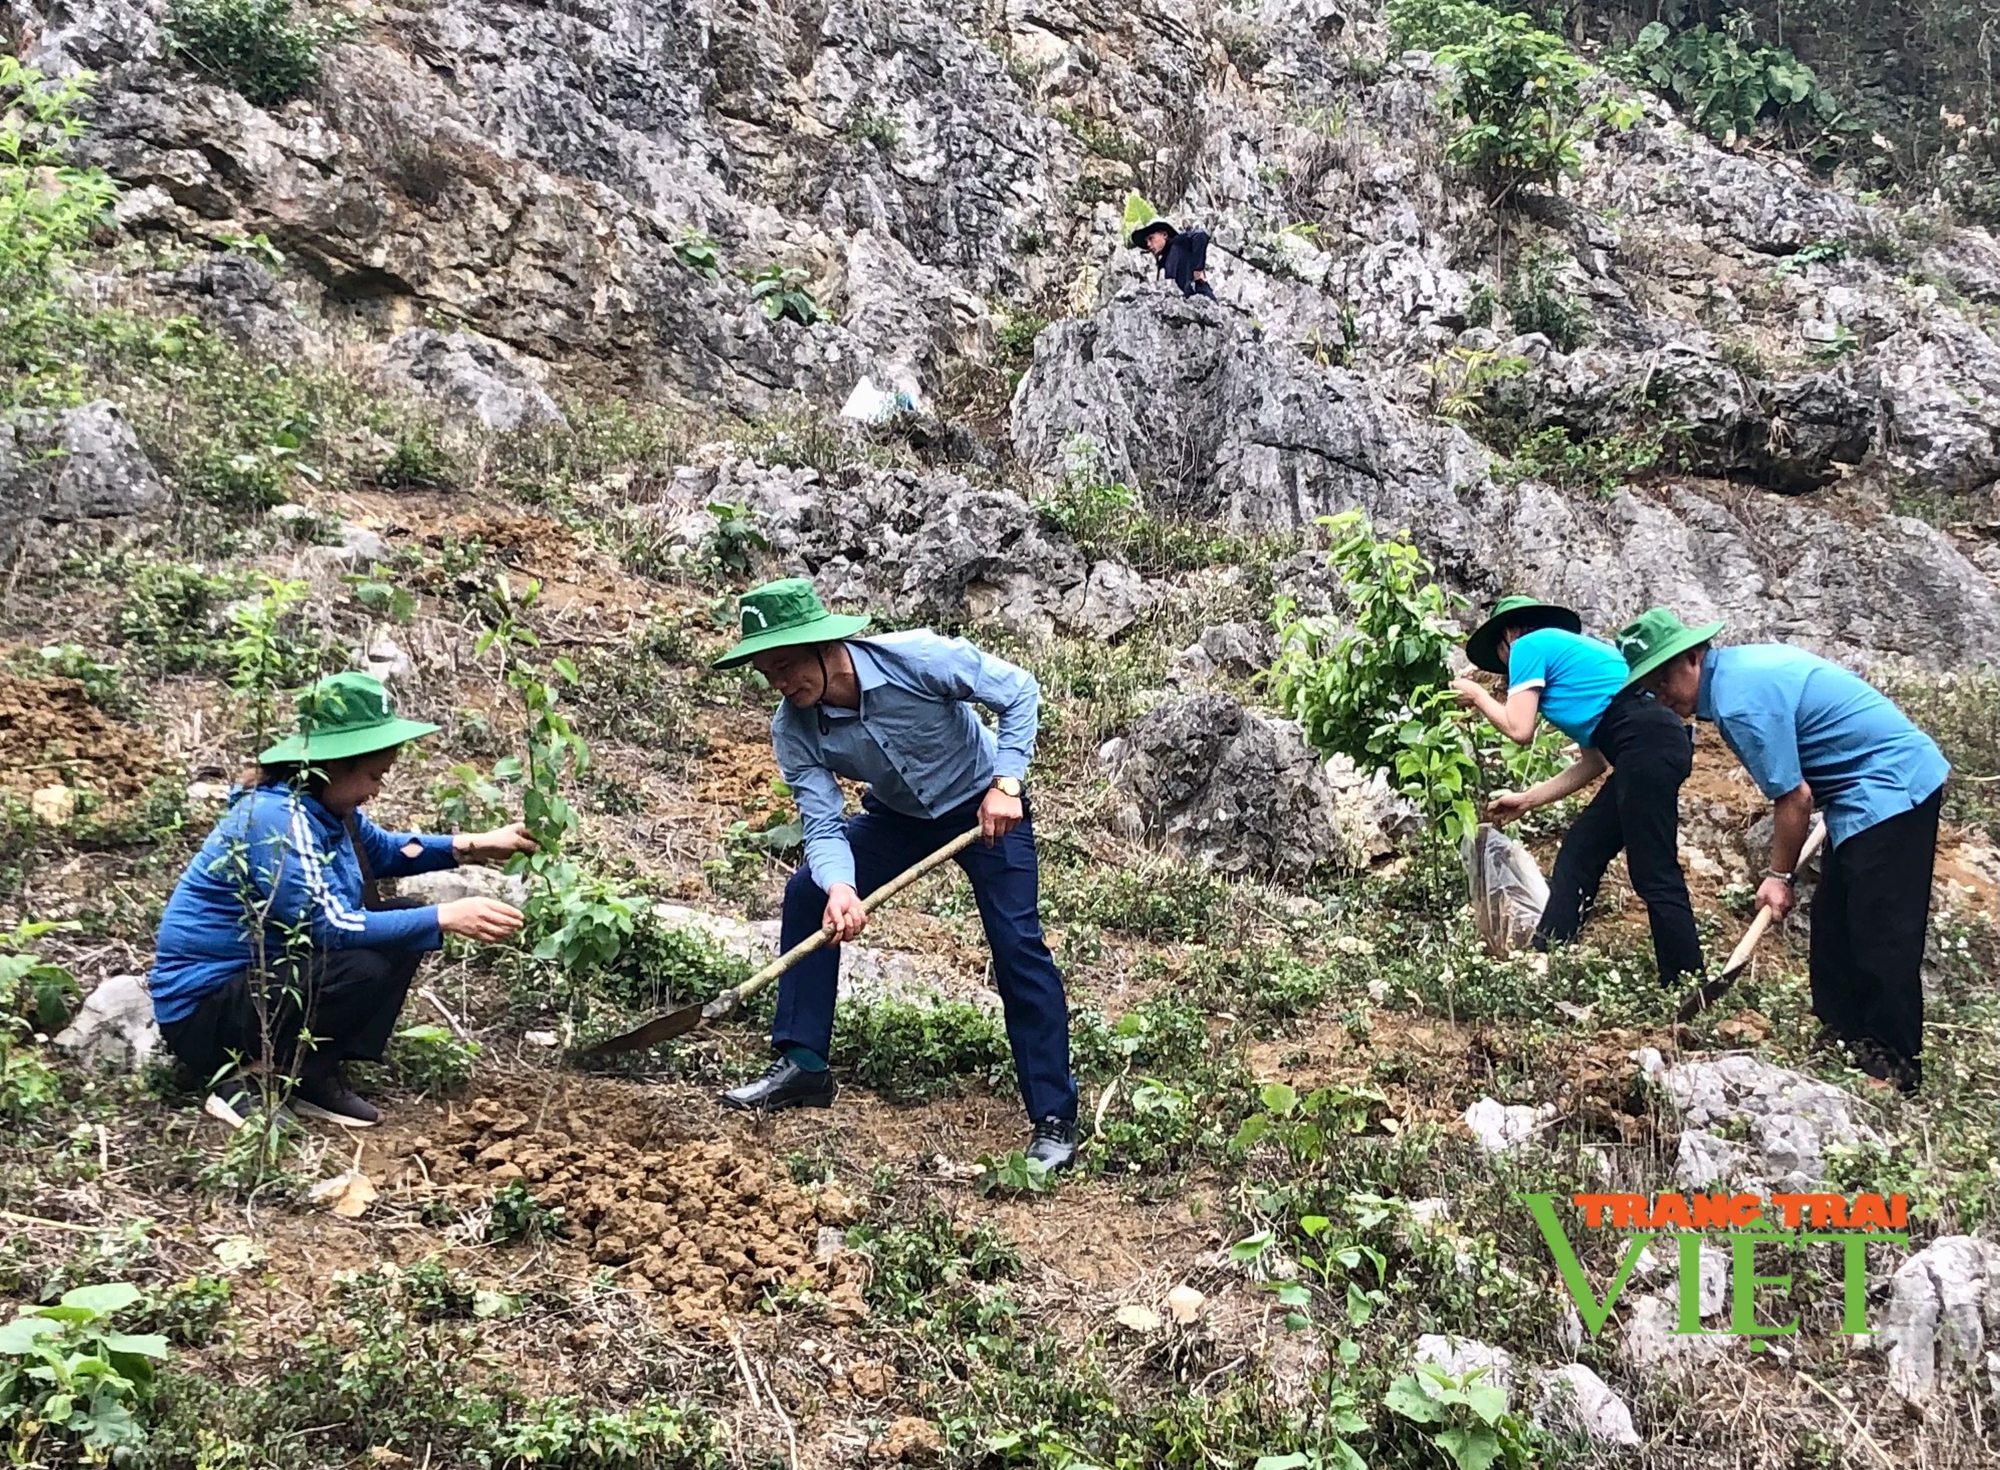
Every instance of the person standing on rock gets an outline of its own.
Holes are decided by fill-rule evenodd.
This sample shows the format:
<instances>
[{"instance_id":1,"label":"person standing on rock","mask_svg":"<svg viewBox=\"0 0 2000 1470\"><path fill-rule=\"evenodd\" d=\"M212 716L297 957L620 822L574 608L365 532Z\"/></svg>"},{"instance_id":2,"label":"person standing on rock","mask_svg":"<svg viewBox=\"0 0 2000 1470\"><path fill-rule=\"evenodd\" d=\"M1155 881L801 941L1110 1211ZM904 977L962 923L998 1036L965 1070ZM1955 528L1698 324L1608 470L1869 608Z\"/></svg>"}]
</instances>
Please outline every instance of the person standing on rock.
<instances>
[{"instance_id":1,"label":"person standing on rock","mask_svg":"<svg viewBox=\"0 0 2000 1470\"><path fill-rule=\"evenodd\" d=\"M1474 667L1506 677L1508 694L1504 705L1471 678L1452 684L1461 704L1477 709L1501 734L1520 745L1532 742L1539 716L1576 742L1582 753L1565 771L1523 793L1502 793L1488 806L1488 819L1501 826L1582 790L1608 771L1612 774L1563 838L1549 881L1549 897L1533 941L1538 949L1575 939L1611 860L1624 849L1633 888L1647 908L1659 978L1669 988L1703 971L1703 954L1678 853L1678 793L1692 769L1692 746L1684 722L1642 689L1626 689L1627 667L1616 647L1581 634L1581 619L1574 611L1524 597L1507 597L1468 639L1466 652Z\"/></svg>"},{"instance_id":2,"label":"person standing on rock","mask_svg":"<svg viewBox=\"0 0 2000 1470\"><path fill-rule=\"evenodd\" d=\"M342 673L321 680L301 697L299 731L267 750L182 875L161 918L149 988L163 1040L199 1086L212 1088L204 1110L233 1127L241 1127L260 1100L253 1067L279 1077L297 1067L289 1105L302 1114L349 1127L371 1127L380 1113L344 1081L344 1060L380 1061L420 961L450 933L482 943L504 939L521 928L521 912L495 899L473 896L434 906L372 908L364 901L370 881L454 868L462 862L496 862L537 847L520 823L475 835L389 834L359 810L379 793L402 745L439 728L393 716L383 684L364 673Z\"/></svg>"},{"instance_id":3,"label":"person standing on rock","mask_svg":"<svg viewBox=\"0 0 2000 1470\"><path fill-rule=\"evenodd\" d=\"M1797 865L1815 805L1825 816L1827 845L1811 913L1809 967L1813 1009L1822 1024L1820 1045L1843 1044L1865 1072L1910 1093L1920 1087L1923 1005L1921 980L1943 789L1951 768L1939 748L1886 697L1848 670L1787 644L1711 647L1724 623L1689 629L1668 609L1654 608L1621 630L1617 638L1629 664L1629 685L1649 690L1678 716L1711 722L1774 808L1771 862L1755 895L1782 920L1794 906Z\"/></svg>"},{"instance_id":4,"label":"person standing on rock","mask_svg":"<svg viewBox=\"0 0 2000 1470\"><path fill-rule=\"evenodd\" d=\"M1208 234L1198 230L1179 231L1135 192L1128 195L1124 220L1126 232L1133 248L1144 250L1154 257L1159 271L1175 283L1184 297L1200 295L1214 300L1215 294L1208 284L1206 273L1206 252L1209 242Z\"/></svg>"},{"instance_id":5,"label":"person standing on rock","mask_svg":"<svg viewBox=\"0 0 2000 1470\"><path fill-rule=\"evenodd\" d=\"M1040 695L1034 676L961 640L913 630L860 639L869 619L828 614L809 581L793 577L758 587L740 599L741 638L714 665L722 670L749 663L783 698L771 722L776 760L804 818L806 861L785 887L780 948L786 951L826 926L837 944L857 938L867 927L861 897L975 825L983 836L955 859L969 877L992 954L1018 1081L1033 1129L1026 1155L1056 1170L1075 1161L1077 1092L1070 1069L1067 1007L1063 981L1043 937L1039 914L1037 850L1023 784L1038 727ZM721 1095L725 1107L750 1110L830 1106L838 1090L827 1066L834 1024L840 954L830 945L806 956L782 976L772 1036L776 1058L761 1079ZM867 784L859 813L846 817L840 777ZM997 732L978 717L976 704L996 713Z\"/></svg>"}]
</instances>

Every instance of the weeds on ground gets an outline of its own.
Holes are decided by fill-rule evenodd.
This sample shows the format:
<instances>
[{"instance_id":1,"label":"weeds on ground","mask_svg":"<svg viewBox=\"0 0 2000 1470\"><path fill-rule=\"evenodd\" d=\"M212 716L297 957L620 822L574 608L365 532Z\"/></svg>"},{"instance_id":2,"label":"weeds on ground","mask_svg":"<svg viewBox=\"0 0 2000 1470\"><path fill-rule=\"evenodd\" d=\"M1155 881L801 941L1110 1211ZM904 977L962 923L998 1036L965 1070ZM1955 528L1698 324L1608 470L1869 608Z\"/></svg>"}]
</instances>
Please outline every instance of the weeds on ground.
<instances>
[{"instance_id":1,"label":"weeds on ground","mask_svg":"<svg viewBox=\"0 0 2000 1470\"><path fill-rule=\"evenodd\" d=\"M971 1002L955 1001L921 1004L886 998L870 1001L850 1000L838 1009L830 1063L892 1101L915 1102L938 1096L968 1077L994 1082L1005 1076L1012 1055L1004 1028L993 1012Z\"/></svg>"}]
</instances>

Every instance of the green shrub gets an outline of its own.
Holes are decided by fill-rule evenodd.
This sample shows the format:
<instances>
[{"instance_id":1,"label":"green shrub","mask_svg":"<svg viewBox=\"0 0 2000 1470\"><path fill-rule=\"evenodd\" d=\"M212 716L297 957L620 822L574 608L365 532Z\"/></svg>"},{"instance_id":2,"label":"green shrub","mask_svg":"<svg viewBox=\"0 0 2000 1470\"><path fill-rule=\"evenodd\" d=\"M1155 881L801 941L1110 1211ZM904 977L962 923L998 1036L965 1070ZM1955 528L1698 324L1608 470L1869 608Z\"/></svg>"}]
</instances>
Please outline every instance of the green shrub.
<instances>
[{"instance_id":1,"label":"green shrub","mask_svg":"<svg viewBox=\"0 0 2000 1470\"><path fill-rule=\"evenodd\" d=\"M0 1438L15 1465L106 1463L119 1455L121 1463L145 1446L148 1435L142 1419L153 1398L153 1362L169 1355L164 1336L124 1333L113 1328L113 1317L140 1301L140 1290L126 1283L79 1287L64 1294L57 1306L22 1308L0 1331Z\"/></svg>"},{"instance_id":2,"label":"green shrub","mask_svg":"<svg viewBox=\"0 0 2000 1470\"><path fill-rule=\"evenodd\" d=\"M1664 455L1664 432L1657 428L1630 433L1619 431L1572 440L1567 430L1552 425L1521 438L1500 475L1510 481L1537 479L1572 490L1588 490L1607 496L1658 465Z\"/></svg>"},{"instance_id":3,"label":"green shrub","mask_svg":"<svg viewBox=\"0 0 2000 1470\"><path fill-rule=\"evenodd\" d=\"M458 475L451 456L440 442L434 429L424 427L409 432L399 437L374 478L387 489L436 489L456 483Z\"/></svg>"},{"instance_id":4,"label":"green shrub","mask_svg":"<svg viewBox=\"0 0 2000 1470\"><path fill-rule=\"evenodd\" d=\"M177 54L259 106L273 106L305 93L317 83L324 53L354 32L350 18L294 0L171 0L166 30Z\"/></svg>"},{"instance_id":5,"label":"green shrub","mask_svg":"<svg viewBox=\"0 0 2000 1470\"><path fill-rule=\"evenodd\" d=\"M1011 1241L988 1220L969 1227L957 1225L944 1210L931 1206L916 1222L879 1227L859 1226L847 1231L847 1245L868 1255L874 1265L864 1292L869 1303L892 1321L927 1316L934 1310L933 1294L954 1291L976 1283L996 1282L1016 1275L1021 1267L1021 1255Z\"/></svg>"},{"instance_id":6,"label":"green shrub","mask_svg":"<svg viewBox=\"0 0 2000 1470\"><path fill-rule=\"evenodd\" d=\"M1572 352L1589 340L1594 326L1589 305L1563 288L1560 266L1564 258L1560 251L1543 243L1524 252L1510 277L1502 298L1515 333L1542 333L1558 351Z\"/></svg>"},{"instance_id":7,"label":"green shrub","mask_svg":"<svg viewBox=\"0 0 2000 1470\"><path fill-rule=\"evenodd\" d=\"M809 272L771 261L751 277L751 299L758 303L767 319L773 322L789 319L804 327L820 321L821 312L807 285L810 279Z\"/></svg>"},{"instance_id":8,"label":"green shrub","mask_svg":"<svg viewBox=\"0 0 2000 1470\"><path fill-rule=\"evenodd\" d=\"M477 1042L461 1040L447 1027L434 1024L418 1024L395 1033L386 1058L403 1085L438 1096L457 1095L469 1082L482 1049Z\"/></svg>"},{"instance_id":9,"label":"green shrub","mask_svg":"<svg viewBox=\"0 0 2000 1470\"><path fill-rule=\"evenodd\" d=\"M80 401L81 367L75 345L81 329L78 309L60 285L66 259L88 247L92 232L106 220L117 186L101 169L73 167L67 160L67 144L82 128L74 113L92 79L88 72L57 81L22 63L12 54L0 54L0 407Z\"/></svg>"},{"instance_id":10,"label":"green shrub","mask_svg":"<svg viewBox=\"0 0 2000 1470\"><path fill-rule=\"evenodd\" d=\"M1677 32L1657 19L1644 27L1628 50L1609 59L1610 68L1662 95L1717 141L1728 142L1762 130L1780 132L1791 144L1809 149L1821 163L1831 163L1840 152L1846 135L1860 126L1790 49L1756 45L1748 15L1733 15L1719 27L1697 26Z\"/></svg>"},{"instance_id":11,"label":"green shrub","mask_svg":"<svg viewBox=\"0 0 2000 1470\"><path fill-rule=\"evenodd\" d=\"M1402 45L1431 48L1453 75L1446 103L1460 124L1447 145L1446 156L1500 197L1524 185L1550 182L1577 171L1580 161L1577 145L1589 130L1580 86L1591 69L1561 38L1541 29L1522 14L1505 14L1470 0L1391 0L1387 13L1392 32Z\"/></svg>"},{"instance_id":12,"label":"green shrub","mask_svg":"<svg viewBox=\"0 0 2000 1470\"><path fill-rule=\"evenodd\" d=\"M1011 1054L1004 1027L991 1011L969 1002L912 1003L888 998L870 1001L849 1001L839 1009L830 1060L860 1082L894 1101L921 1101L947 1092L964 1076L990 1078L1005 1069Z\"/></svg>"},{"instance_id":13,"label":"green shrub","mask_svg":"<svg viewBox=\"0 0 2000 1470\"><path fill-rule=\"evenodd\" d=\"M548 1205L538 1200L518 1179L507 1183L492 1196L486 1239L496 1245L554 1240L565 1234L565 1213L561 1207Z\"/></svg>"},{"instance_id":14,"label":"green shrub","mask_svg":"<svg viewBox=\"0 0 2000 1470\"><path fill-rule=\"evenodd\" d=\"M717 280L721 272L721 256L714 240L702 231L690 228L683 231L674 241L671 248L677 261L682 267L707 280Z\"/></svg>"},{"instance_id":15,"label":"green shrub","mask_svg":"<svg viewBox=\"0 0 2000 1470\"><path fill-rule=\"evenodd\" d=\"M0 1116L18 1122L39 1116L61 1098L61 1083L55 1069L36 1044L37 1035L52 1035L66 1025L79 988L68 970L27 947L35 940L59 926L46 923L23 923L9 933L0 933Z\"/></svg>"},{"instance_id":16,"label":"green shrub","mask_svg":"<svg viewBox=\"0 0 2000 1470\"><path fill-rule=\"evenodd\" d=\"M1935 675L1908 674L1881 679L1883 689L1917 725L1934 739L1954 769L1945 789L1944 816L1952 822L1984 828L1990 840L2000 844L2000 670L1987 667L1976 670Z\"/></svg>"}]
</instances>

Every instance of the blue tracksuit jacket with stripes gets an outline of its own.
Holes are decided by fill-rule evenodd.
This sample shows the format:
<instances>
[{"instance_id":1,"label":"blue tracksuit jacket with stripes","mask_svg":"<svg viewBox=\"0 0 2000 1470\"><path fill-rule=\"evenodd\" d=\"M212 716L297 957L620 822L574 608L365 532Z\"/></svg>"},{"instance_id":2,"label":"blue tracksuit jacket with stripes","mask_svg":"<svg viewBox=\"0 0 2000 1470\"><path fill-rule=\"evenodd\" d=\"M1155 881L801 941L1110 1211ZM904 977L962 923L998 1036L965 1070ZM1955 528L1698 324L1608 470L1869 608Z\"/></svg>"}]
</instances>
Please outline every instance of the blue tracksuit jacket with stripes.
<instances>
[{"instance_id":1,"label":"blue tracksuit jacket with stripes","mask_svg":"<svg viewBox=\"0 0 2000 1470\"><path fill-rule=\"evenodd\" d=\"M281 784L236 790L230 806L181 877L164 911L149 984L156 1018L162 1025L185 1018L203 997L258 963L269 964L292 948L430 950L441 946L436 907L370 911L363 906L364 874L344 824L315 799ZM357 811L356 831L373 877L390 878L455 867L451 837L388 833ZM264 931L261 957L252 938L258 915ZM419 849L414 857L402 851L413 843Z\"/></svg>"}]
</instances>

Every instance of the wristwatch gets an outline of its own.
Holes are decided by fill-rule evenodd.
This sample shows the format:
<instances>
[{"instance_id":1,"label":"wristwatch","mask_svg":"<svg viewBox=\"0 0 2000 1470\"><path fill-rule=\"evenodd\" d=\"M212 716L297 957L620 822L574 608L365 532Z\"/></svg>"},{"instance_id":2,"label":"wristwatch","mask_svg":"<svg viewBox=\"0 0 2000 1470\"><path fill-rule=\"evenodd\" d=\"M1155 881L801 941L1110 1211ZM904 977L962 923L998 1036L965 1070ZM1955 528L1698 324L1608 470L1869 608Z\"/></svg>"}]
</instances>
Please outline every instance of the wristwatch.
<instances>
[{"instance_id":1,"label":"wristwatch","mask_svg":"<svg viewBox=\"0 0 2000 1470\"><path fill-rule=\"evenodd\" d=\"M1789 887L1796 888L1795 872L1767 869L1763 876L1768 879L1777 879Z\"/></svg>"},{"instance_id":2,"label":"wristwatch","mask_svg":"<svg viewBox=\"0 0 2000 1470\"><path fill-rule=\"evenodd\" d=\"M996 776L991 783L991 787L1012 798L1020 798L1023 792L1023 783L1017 778L1006 776Z\"/></svg>"}]
</instances>

